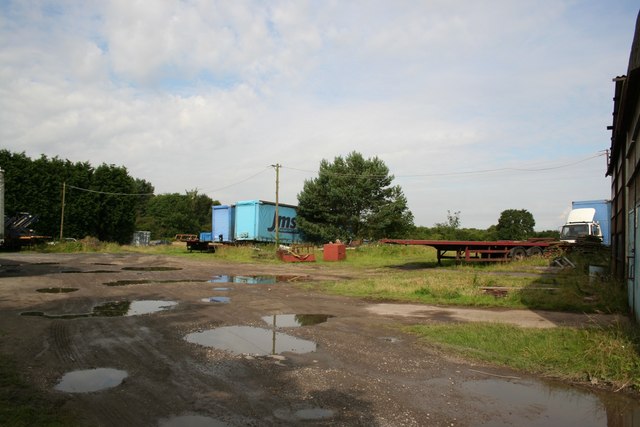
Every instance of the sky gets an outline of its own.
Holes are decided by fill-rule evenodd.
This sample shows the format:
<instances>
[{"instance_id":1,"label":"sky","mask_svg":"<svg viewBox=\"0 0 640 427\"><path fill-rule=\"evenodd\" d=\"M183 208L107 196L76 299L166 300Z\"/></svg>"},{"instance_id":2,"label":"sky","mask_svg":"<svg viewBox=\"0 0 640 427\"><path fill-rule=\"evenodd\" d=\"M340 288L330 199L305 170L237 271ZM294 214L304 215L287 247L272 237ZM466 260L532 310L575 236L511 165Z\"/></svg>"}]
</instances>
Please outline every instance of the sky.
<instances>
[{"instance_id":1,"label":"sky","mask_svg":"<svg viewBox=\"0 0 640 427\"><path fill-rule=\"evenodd\" d=\"M275 201L276 179L275 165L279 165L279 202L295 205L305 180L317 177L320 162L355 152L382 160L403 190L416 225L428 226L447 221L447 212L458 212L462 227L486 228L496 223L505 209L526 209L534 215L537 230L559 229L574 200L610 199L610 178L605 176L611 135L614 77L626 74L638 10L637 1L525 0L349 0L218 1L214 0L0 0L0 148L26 153L30 158L49 157L126 167L130 175L150 182L158 194L197 190L224 204L256 199Z\"/></svg>"}]
</instances>

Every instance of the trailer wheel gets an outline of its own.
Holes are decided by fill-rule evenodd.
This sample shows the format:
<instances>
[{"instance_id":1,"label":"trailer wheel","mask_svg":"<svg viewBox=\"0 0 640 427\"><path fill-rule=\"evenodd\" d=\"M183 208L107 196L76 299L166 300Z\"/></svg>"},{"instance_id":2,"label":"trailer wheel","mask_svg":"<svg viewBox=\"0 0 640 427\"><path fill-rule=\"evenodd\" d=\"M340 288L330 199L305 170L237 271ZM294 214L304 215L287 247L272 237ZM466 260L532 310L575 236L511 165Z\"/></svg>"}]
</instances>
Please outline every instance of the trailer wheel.
<instances>
[{"instance_id":1,"label":"trailer wheel","mask_svg":"<svg viewBox=\"0 0 640 427\"><path fill-rule=\"evenodd\" d=\"M537 246L533 246L533 247L528 248L526 252L527 256L531 257L532 256L541 256L543 253L543 249Z\"/></svg>"},{"instance_id":2,"label":"trailer wheel","mask_svg":"<svg viewBox=\"0 0 640 427\"><path fill-rule=\"evenodd\" d=\"M527 251L522 247L515 247L510 250L509 255L510 253L510 258L514 260L520 260L524 259L527 255Z\"/></svg>"}]
</instances>

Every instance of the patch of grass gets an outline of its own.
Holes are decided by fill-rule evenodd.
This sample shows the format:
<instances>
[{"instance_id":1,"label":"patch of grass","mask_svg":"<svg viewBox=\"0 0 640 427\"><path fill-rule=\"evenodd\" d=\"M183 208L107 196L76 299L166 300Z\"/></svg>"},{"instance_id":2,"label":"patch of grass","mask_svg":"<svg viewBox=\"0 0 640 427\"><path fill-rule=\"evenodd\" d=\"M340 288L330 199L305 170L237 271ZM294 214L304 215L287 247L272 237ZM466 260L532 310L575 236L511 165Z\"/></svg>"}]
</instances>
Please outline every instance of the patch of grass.
<instances>
[{"instance_id":1,"label":"patch of grass","mask_svg":"<svg viewBox=\"0 0 640 427\"><path fill-rule=\"evenodd\" d=\"M469 358L537 374L569 380L608 384L617 389L629 387L640 391L640 331L632 325L628 324L605 327L536 329L526 329L508 325L477 323L417 325L405 328L410 332L418 335L425 340Z\"/></svg>"},{"instance_id":2,"label":"patch of grass","mask_svg":"<svg viewBox=\"0 0 640 427\"><path fill-rule=\"evenodd\" d=\"M275 245L252 245L250 246L223 246L218 248L213 256L227 261L236 262L249 262L282 263L276 254L276 249Z\"/></svg>"},{"instance_id":3,"label":"patch of grass","mask_svg":"<svg viewBox=\"0 0 640 427\"><path fill-rule=\"evenodd\" d=\"M349 248L346 253L346 260L339 262L325 262L335 268L383 268L388 267L411 270L417 268L436 267L436 252L433 248L421 246L377 245L364 245L353 249ZM227 245L219 246L214 254L197 252L189 253L186 249L186 243L169 245L142 247L123 246L121 250L142 253L187 256L194 258L213 259L220 259L232 262L247 262L282 263L276 255L275 245L271 244L249 245ZM315 256L317 265L325 264L321 247L316 247L312 252Z\"/></svg>"},{"instance_id":4,"label":"patch of grass","mask_svg":"<svg viewBox=\"0 0 640 427\"><path fill-rule=\"evenodd\" d=\"M432 304L490 307L525 308L560 311L620 313L626 312L626 287L612 280L594 281L589 278L588 265L595 261L587 257L574 257L577 268L553 275L543 274L550 261L542 257L531 257L519 262L499 263L456 264L451 261L445 261L445 266L437 268L437 254L434 248L417 245L379 245L371 244L347 250L346 260L341 262L324 262L321 248L315 248L316 266L337 269L363 270L363 279L322 284L319 288L341 295ZM223 260L227 262L278 264L282 263L277 257L274 245L219 246L215 253L188 252L184 243L145 247L125 246L114 248L108 244L101 244L93 239L84 239L79 242L72 242L53 246L54 250L70 251L74 248L85 251L131 252L185 257L202 260ZM494 293L487 293L487 287L501 289Z\"/></svg>"},{"instance_id":5,"label":"patch of grass","mask_svg":"<svg viewBox=\"0 0 640 427\"><path fill-rule=\"evenodd\" d=\"M77 424L70 415L61 408L63 401L55 401L46 397L34 388L26 383L19 374L14 362L5 355L0 355L0 425L19 427L42 426L56 427L61 426L72 426Z\"/></svg>"},{"instance_id":6,"label":"patch of grass","mask_svg":"<svg viewBox=\"0 0 640 427\"><path fill-rule=\"evenodd\" d=\"M556 311L622 313L626 313L626 291L624 286L612 280L594 280L578 269L565 271L558 274L544 274L538 269L528 271L530 267L535 267L539 260L528 260L524 262L513 262L507 270L503 264L478 266L456 266L445 268L427 268L407 270L381 269L360 279L322 283L322 289L341 295L433 304L490 307L525 308Z\"/></svg>"},{"instance_id":7,"label":"patch of grass","mask_svg":"<svg viewBox=\"0 0 640 427\"><path fill-rule=\"evenodd\" d=\"M67 253L90 252L115 253L123 252L123 247L114 242L102 242L96 238L92 237L87 237L77 241L68 242L70 241L54 242L54 244L47 244L38 246L36 250L40 252L51 253Z\"/></svg>"},{"instance_id":8,"label":"patch of grass","mask_svg":"<svg viewBox=\"0 0 640 427\"><path fill-rule=\"evenodd\" d=\"M193 259L204 260L222 260L232 262L240 262L254 263L259 262L272 263L282 263L276 256L275 246L266 244L256 245L225 245L217 246L215 253L202 252L196 251L190 252L187 250L186 243L175 242L171 245L163 245L142 247L128 246L122 247L129 252L186 257Z\"/></svg>"},{"instance_id":9,"label":"patch of grass","mask_svg":"<svg viewBox=\"0 0 640 427\"><path fill-rule=\"evenodd\" d=\"M348 249L346 253L346 260L342 263L332 263L347 265L353 267L379 268L386 267L404 268L408 269L434 267L437 265L437 253L435 249L427 246L413 245L408 246L398 245L365 245L351 249ZM320 252L320 259L322 259L322 253Z\"/></svg>"}]
</instances>

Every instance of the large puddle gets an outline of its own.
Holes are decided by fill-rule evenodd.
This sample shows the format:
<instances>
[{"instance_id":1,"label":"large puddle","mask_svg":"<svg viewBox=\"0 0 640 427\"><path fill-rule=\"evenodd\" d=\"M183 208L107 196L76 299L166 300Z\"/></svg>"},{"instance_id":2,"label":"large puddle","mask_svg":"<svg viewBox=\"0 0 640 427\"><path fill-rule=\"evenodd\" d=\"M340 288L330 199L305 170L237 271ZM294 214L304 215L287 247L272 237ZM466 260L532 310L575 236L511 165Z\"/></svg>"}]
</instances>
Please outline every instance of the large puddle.
<instances>
[{"instance_id":1,"label":"large puddle","mask_svg":"<svg viewBox=\"0 0 640 427\"><path fill-rule=\"evenodd\" d=\"M128 375L126 371L119 370L111 368L99 368L95 369L73 371L65 374L54 388L56 390L71 393L85 393L98 391L115 387L121 384Z\"/></svg>"},{"instance_id":2,"label":"large puddle","mask_svg":"<svg viewBox=\"0 0 640 427\"><path fill-rule=\"evenodd\" d=\"M208 282L213 283L231 283L254 284L275 284L281 282L291 282L304 281L309 279L308 276L300 275L216 275Z\"/></svg>"},{"instance_id":3,"label":"large puddle","mask_svg":"<svg viewBox=\"0 0 640 427\"><path fill-rule=\"evenodd\" d=\"M280 354L285 352L302 353L306 353L315 351L317 346L315 342L309 341L272 330L248 326L230 326L212 329L200 332L191 333L185 336L185 340L192 343L227 351L237 354L265 355Z\"/></svg>"},{"instance_id":4,"label":"large puddle","mask_svg":"<svg viewBox=\"0 0 640 427\"><path fill-rule=\"evenodd\" d=\"M78 288L58 287L50 287L48 288L41 288L36 290L37 292L42 293L68 293L78 291Z\"/></svg>"},{"instance_id":5,"label":"large puddle","mask_svg":"<svg viewBox=\"0 0 640 427\"><path fill-rule=\"evenodd\" d=\"M462 388L473 394L477 394L484 403L484 408L494 413L492 419L488 421L476 420L476 426L505 426L546 427L551 425L564 426L597 427L640 427L640 403L617 395L615 402L608 401L606 397L600 398L597 393L591 393L568 387L550 387L541 383L529 381L509 381L493 379L464 382Z\"/></svg>"},{"instance_id":6,"label":"large puddle","mask_svg":"<svg viewBox=\"0 0 640 427\"><path fill-rule=\"evenodd\" d=\"M142 315L167 310L178 304L176 301L150 300L138 300L134 301L124 301L106 302L95 306L90 313L51 314L38 311L31 311L19 313L23 316L35 316L53 319L69 319L93 317L120 317Z\"/></svg>"},{"instance_id":7,"label":"large puddle","mask_svg":"<svg viewBox=\"0 0 640 427\"><path fill-rule=\"evenodd\" d=\"M281 328L308 326L314 325L326 322L330 318L335 316L323 314L281 314L277 315L262 316L262 320L271 327L283 327Z\"/></svg>"}]
</instances>

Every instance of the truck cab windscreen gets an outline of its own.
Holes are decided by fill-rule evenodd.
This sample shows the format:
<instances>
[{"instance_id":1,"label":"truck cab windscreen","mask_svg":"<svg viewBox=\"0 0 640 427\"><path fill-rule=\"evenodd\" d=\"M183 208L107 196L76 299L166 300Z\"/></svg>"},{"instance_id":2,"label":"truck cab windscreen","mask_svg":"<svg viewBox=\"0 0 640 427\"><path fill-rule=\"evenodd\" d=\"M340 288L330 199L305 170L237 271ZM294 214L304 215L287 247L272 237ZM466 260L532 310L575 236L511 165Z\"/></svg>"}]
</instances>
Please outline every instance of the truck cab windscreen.
<instances>
[{"instance_id":1,"label":"truck cab windscreen","mask_svg":"<svg viewBox=\"0 0 640 427\"><path fill-rule=\"evenodd\" d=\"M568 239L573 240L580 236L585 236L589 235L589 228L588 224L574 224L568 225L563 226L561 233L561 239Z\"/></svg>"}]
</instances>

